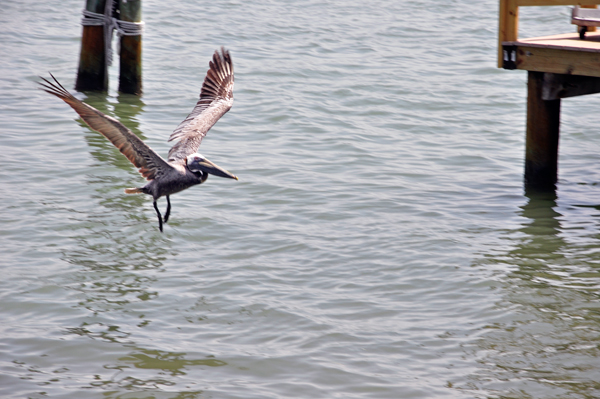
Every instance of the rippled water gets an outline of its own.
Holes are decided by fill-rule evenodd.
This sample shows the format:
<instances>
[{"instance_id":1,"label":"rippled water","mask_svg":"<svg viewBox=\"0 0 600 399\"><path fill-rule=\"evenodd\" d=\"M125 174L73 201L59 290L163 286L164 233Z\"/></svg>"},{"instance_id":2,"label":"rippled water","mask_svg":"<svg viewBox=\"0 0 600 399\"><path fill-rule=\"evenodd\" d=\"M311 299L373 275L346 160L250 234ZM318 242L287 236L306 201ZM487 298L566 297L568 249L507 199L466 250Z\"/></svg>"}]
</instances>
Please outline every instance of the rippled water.
<instances>
[{"instance_id":1,"label":"rippled water","mask_svg":"<svg viewBox=\"0 0 600 399\"><path fill-rule=\"evenodd\" d=\"M600 396L600 237L598 95L563 100L559 185L555 194L524 192L522 184L526 73L500 70L495 67L497 14L496 1L408 2L225 1L144 2L144 95L140 98L116 93L118 65L111 67L109 94L79 93L80 98L122 121L161 154L167 155L169 134L194 106L211 53L222 44L231 50L236 70L235 105L205 138L200 152L240 177L240 182L217 178L172 197L173 212L164 234L159 234L150 199L123 194L123 188L141 185L143 179L122 155L100 135L88 129L68 106L35 88L40 76L50 71L69 88L73 87L79 54L81 0L58 2L0 2L0 185L0 270L0 397L9 398L592 398ZM567 7L522 9L521 35L571 32Z\"/></svg>"}]
</instances>

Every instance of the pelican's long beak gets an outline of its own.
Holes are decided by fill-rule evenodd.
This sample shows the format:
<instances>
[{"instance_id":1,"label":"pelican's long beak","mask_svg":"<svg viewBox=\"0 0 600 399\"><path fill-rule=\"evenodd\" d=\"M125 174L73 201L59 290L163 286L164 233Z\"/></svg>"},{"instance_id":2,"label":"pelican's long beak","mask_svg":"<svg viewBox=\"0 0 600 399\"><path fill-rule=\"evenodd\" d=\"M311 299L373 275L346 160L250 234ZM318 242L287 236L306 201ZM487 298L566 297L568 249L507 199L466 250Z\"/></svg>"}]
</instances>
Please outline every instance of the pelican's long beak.
<instances>
[{"instance_id":1,"label":"pelican's long beak","mask_svg":"<svg viewBox=\"0 0 600 399\"><path fill-rule=\"evenodd\" d=\"M238 177L208 160L204 159L203 161L197 162L198 167L202 170L213 175L238 180Z\"/></svg>"}]
</instances>

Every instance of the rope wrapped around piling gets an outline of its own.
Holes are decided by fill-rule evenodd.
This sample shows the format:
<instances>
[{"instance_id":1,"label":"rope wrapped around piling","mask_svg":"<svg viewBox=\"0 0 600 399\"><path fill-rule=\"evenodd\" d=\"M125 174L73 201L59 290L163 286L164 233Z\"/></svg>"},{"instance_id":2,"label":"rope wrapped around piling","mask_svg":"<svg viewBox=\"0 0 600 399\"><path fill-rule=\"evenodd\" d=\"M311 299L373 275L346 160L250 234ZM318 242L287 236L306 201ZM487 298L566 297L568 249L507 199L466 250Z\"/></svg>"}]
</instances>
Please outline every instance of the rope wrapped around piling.
<instances>
[{"instance_id":1,"label":"rope wrapped around piling","mask_svg":"<svg viewBox=\"0 0 600 399\"><path fill-rule=\"evenodd\" d=\"M113 0L107 0L105 6L105 10L104 14L97 13L83 9L82 11L83 17L81 21L81 26L104 26L105 58L107 67L108 66L112 65L113 58L112 45L113 31L116 30L118 39L122 36L135 36L142 35L144 27L144 22L137 22L123 21L112 17Z\"/></svg>"}]
</instances>

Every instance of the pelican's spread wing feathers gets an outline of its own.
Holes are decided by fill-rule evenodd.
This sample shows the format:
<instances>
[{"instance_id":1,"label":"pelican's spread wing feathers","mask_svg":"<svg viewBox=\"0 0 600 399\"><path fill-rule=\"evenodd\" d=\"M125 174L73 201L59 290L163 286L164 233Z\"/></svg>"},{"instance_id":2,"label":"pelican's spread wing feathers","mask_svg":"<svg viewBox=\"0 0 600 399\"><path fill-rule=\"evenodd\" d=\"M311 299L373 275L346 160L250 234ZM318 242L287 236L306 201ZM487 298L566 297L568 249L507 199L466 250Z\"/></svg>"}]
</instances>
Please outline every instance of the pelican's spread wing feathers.
<instances>
[{"instance_id":1,"label":"pelican's spread wing feathers","mask_svg":"<svg viewBox=\"0 0 600 399\"><path fill-rule=\"evenodd\" d=\"M139 170L139 171L146 179L151 180L155 178L166 170L173 168L164 159L157 154L132 132L121 123L115 119L105 114L91 106L79 100L72 95L51 75L56 84L42 77L45 83L39 82L43 90L60 98L73 108L92 129L98 131L114 144Z\"/></svg>"},{"instance_id":2,"label":"pelican's spread wing feathers","mask_svg":"<svg viewBox=\"0 0 600 399\"><path fill-rule=\"evenodd\" d=\"M205 77L198 102L193 110L189 115L174 131L168 141L179 140L170 150L168 156L169 161L185 159L188 155L196 153L203 138L211 127L232 107L233 101L234 72L231 57L227 50L221 47L221 54L217 50L213 56L213 60L208 63L210 67Z\"/></svg>"}]
</instances>

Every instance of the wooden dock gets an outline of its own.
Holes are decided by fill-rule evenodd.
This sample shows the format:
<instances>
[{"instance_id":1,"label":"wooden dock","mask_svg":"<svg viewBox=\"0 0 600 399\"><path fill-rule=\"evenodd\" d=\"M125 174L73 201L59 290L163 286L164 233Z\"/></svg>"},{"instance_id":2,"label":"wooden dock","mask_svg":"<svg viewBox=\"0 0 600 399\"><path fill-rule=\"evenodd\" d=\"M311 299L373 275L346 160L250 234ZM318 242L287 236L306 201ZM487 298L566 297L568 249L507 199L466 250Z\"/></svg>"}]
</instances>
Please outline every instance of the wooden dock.
<instances>
[{"instance_id":1,"label":"wooden dock","mask_svg":"<svg viewBox=\"0 0 600 399\"><path fill-rule=\"evenodd\" d=\"M525 167L525 186L543 189L555 189L558 174L557 169L560 116L560 103L563 98L596 93L600 92L600 33L596 33L594 20L588 23L577 21L579 28L574 24L574 32L541 37L518 39L518 15L519 7L528 6L578 6L588 8L596 8L600 0L500 0L498 58L498 68L528 70L528 89ZM585 25L585 30L581 31L581 25Z\"/></svg>"},{"instance_id":2,"label":"wooden dock","mask_svg":"<svg viewBox=\"0 0 600 399\"><path fill-rule=\"evenodd\" d=\"M579 33L571 33L502 42L503 54L502 67L506 69L515 69L562 74L600 77L600 33L592 32L587 34L585 40L579 39Z\"/></svg>"}]
</instances>

